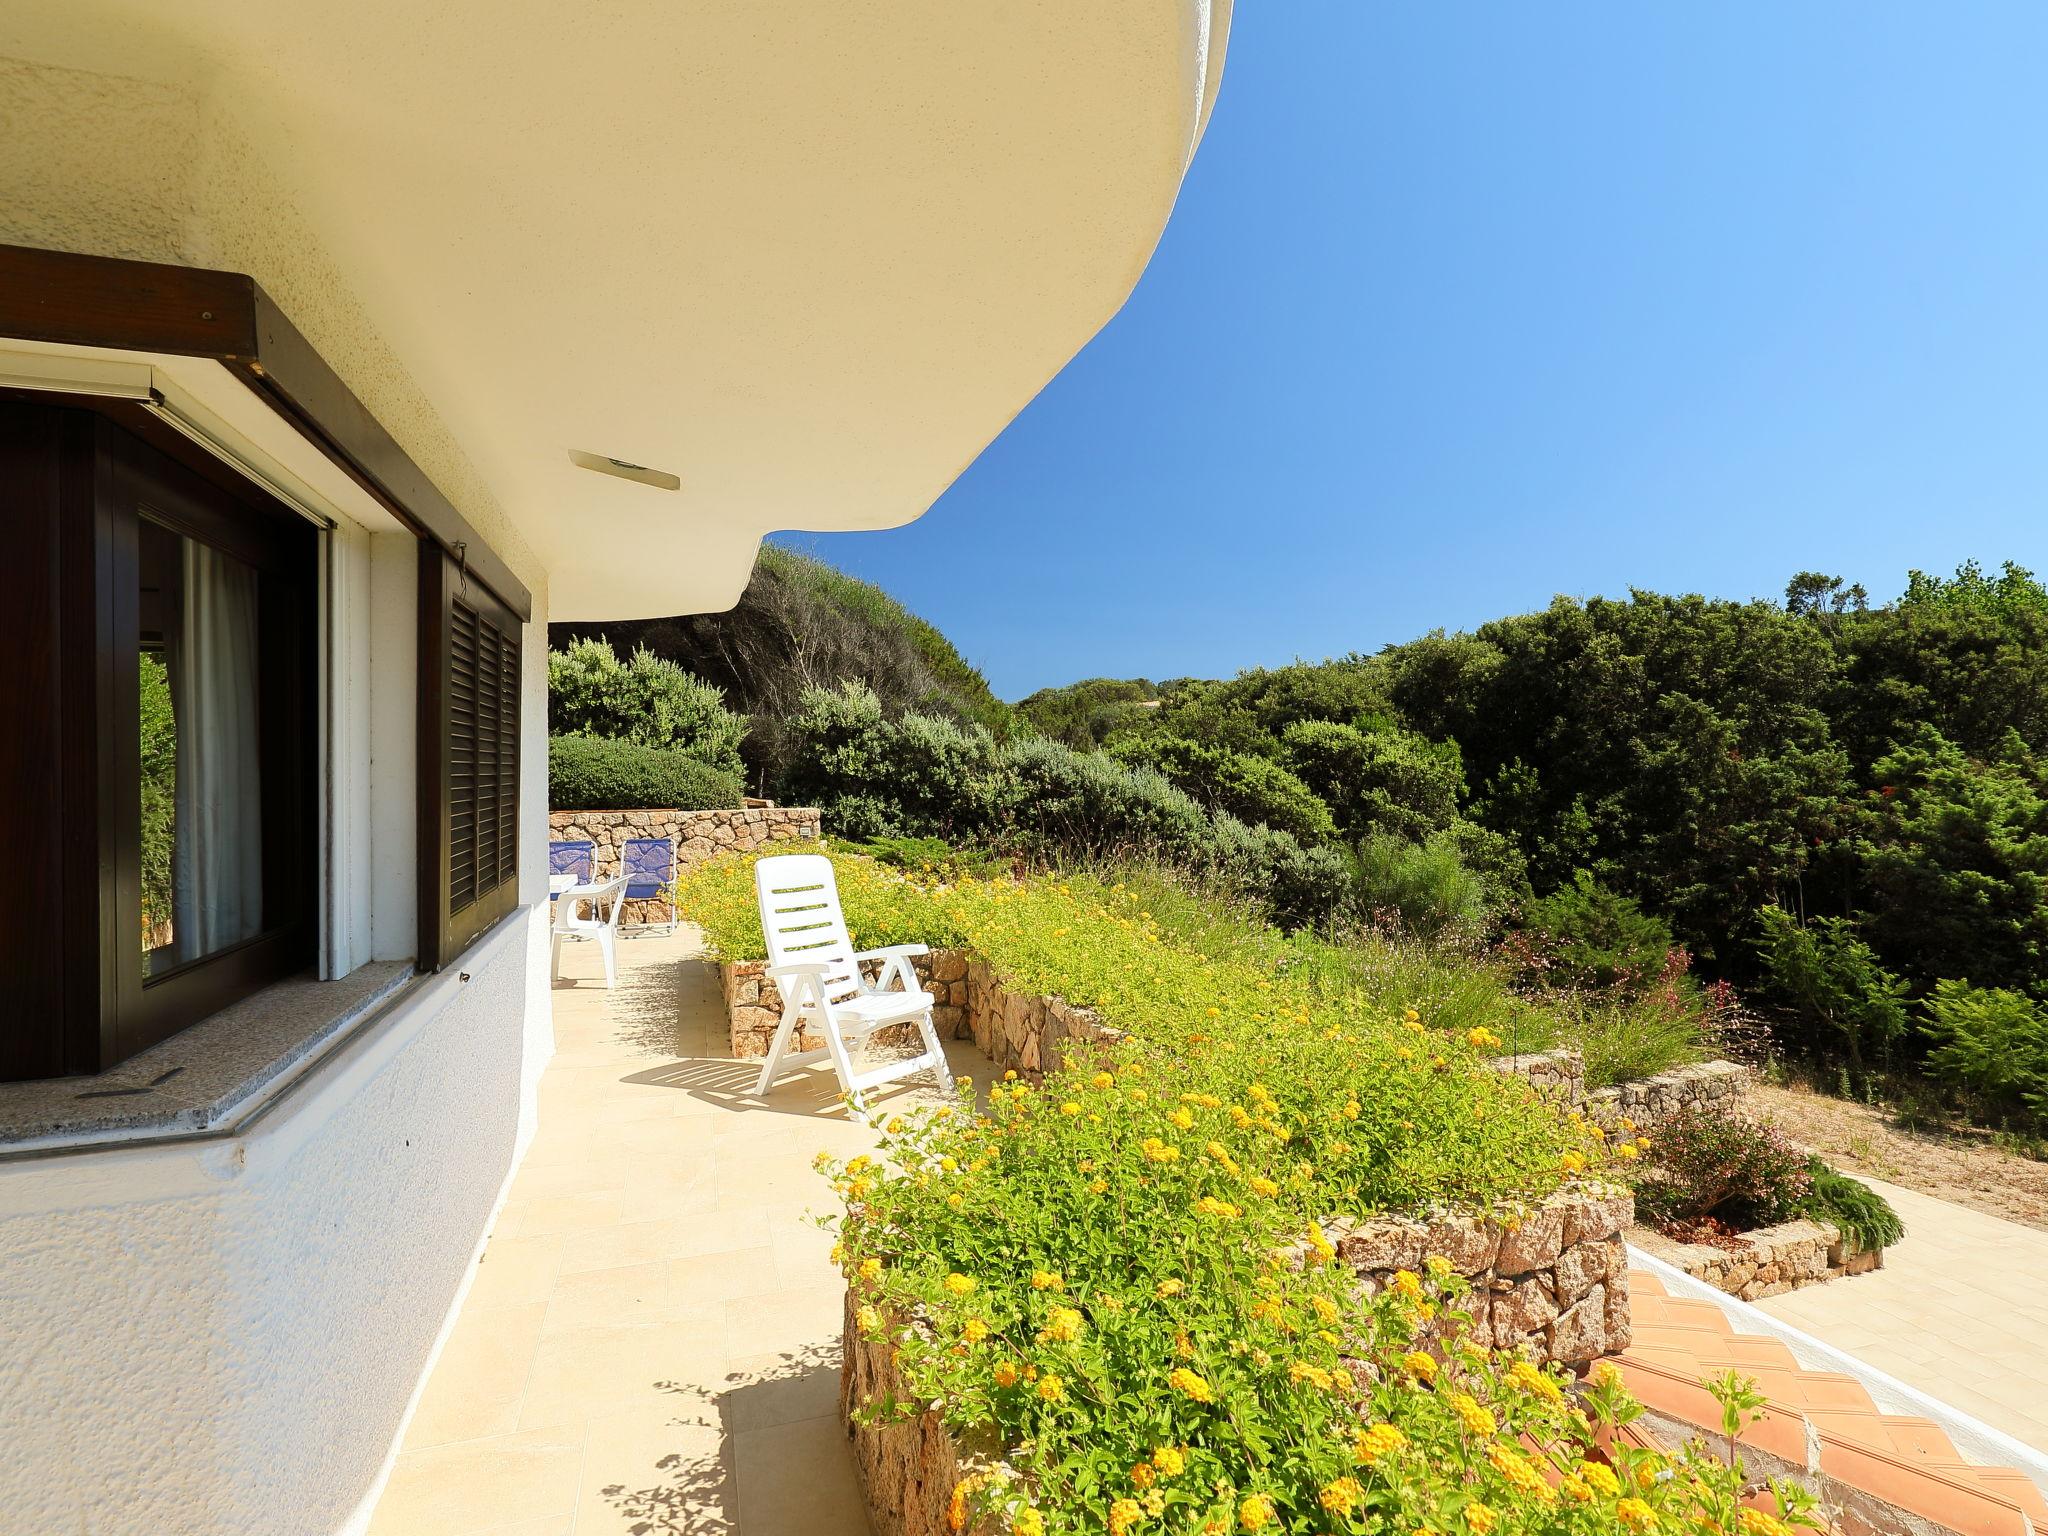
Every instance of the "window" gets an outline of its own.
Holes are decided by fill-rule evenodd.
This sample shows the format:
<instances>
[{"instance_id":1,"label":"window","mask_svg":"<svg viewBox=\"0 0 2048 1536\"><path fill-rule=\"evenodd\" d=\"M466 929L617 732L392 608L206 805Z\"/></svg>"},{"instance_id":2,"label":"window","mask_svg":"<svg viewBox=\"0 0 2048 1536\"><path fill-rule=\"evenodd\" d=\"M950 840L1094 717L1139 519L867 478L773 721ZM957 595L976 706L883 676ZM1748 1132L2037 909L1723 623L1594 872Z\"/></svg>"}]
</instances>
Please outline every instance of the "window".
<instances>
[{"instance_id":1,"label":"window","mask_svg":"<svg viewBox=\"0 0 2048 1536\"><path fill-rule=\"evenodd\" d=\"M147 417L116 404L92 410L0 397L0 505L10 540L0 567L0 651L21 661L0 679L7 745L0 748L0 790L21 821L0 856L11 877L0 889L0 1080L102 1071L310 961L313 947L317 736L316 534L309 524Z\"/></svg>"},{"instance_id":2,"label":"window","mask_svg":"<svg viewBox=\"0 0 2048 1536\"><path fill-rule=\"evenodd\" d=\"M422 868L436 874L422 881L422 964L444 966L517 903L520 685L520 621L462 563L424 542L421 551L421 715L422 771L420 817Z\"/></svg>"}]
</instances>

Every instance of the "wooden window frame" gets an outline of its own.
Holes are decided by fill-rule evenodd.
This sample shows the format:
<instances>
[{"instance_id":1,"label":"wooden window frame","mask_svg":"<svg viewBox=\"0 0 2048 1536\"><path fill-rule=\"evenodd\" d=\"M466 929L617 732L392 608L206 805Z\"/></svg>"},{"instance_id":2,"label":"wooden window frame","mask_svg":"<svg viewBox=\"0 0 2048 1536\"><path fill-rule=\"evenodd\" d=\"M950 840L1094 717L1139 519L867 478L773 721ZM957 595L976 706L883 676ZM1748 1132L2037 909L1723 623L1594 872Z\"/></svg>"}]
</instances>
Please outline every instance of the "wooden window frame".
<instances>
[{"instance_id":1,"label":"wooden window frame","mask_svg":"<svg viewBox=\"0 0 2048 1536\"><path fill-rule=\"evenodd\" d=\"M8 392L0 403L25 430L12 434L18 445L40 432L46 471L34 478L57 516L57 561L43 573L61 620L60 651L48 659L61 677L61 704L32 727L49 735L55 772L43 805L62 820L58 862L36 870L56 925L22 930L50 948L48 981L28 981L19 1023L29 1031L0 1050L0 1081L102 1072L311 962L315 939L318 787L316 535L310 525L245 479L187 461L179 437L130 404ZM154 976L144 974L141 949L140 776L135 744L139 709L139 540L143 522L228 553L256 570L259 583L259 753L263 768L264 927L247 939ZM24 524L35 521L39 509L24 503ZM27 466L17 450L10 474Z\"/></svg>"}]
</instances>

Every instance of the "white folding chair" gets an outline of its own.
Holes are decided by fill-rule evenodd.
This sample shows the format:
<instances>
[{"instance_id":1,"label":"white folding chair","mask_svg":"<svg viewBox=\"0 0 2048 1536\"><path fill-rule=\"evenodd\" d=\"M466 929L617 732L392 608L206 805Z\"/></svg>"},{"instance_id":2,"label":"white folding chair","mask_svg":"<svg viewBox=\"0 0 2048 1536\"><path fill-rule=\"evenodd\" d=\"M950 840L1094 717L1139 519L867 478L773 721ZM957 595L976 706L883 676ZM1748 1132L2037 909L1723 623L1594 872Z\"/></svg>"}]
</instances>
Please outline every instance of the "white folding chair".
<instances>
[{"instance_id":1,"label":"white folding chair","mask_svg":"<svg viewBox=\"0 0 2048 1536\"><path fill-rule=\"evenodd\" d=\"M754 1091L764 1095L779 1075L801 1064L829 1057L844 1092L857 1108L864 1106L863 1090L930 1069L942 1091L951 1092L952 1079L932 1021L933 996L919 986L911 959L929 952L924 944L900 945L864 952L855 952L845 924L830 859L817 853L763 857L756 866L757 897L768 953L767 975L775 980L785 1002L780 1023ZM849 1049L877 1029L915 1022L925 1047L923 1053L907 1060L893 1060L856 1075ZM826 1041L822 1049L791 1051L791 1044L808 1022ZM883 962L872 986L861 970L861 961Z\"/></svg>"},{"instance_id":2,"label":"white folding chair","mask_svg":"<svg viewBox=\"0 0 2048 1536\"><path fill-rule=\"evenodd\" d=\"M595 941L599 946L604 964L606 988L614 986L616 977L616 939L628 876L621 875L603 882L572 885L556 894L552 926L551 979L559 980L561 955L564 942ZM592 909L588 919L580 915L580 907L587 901Z\"/></svg>"}]
</instances>

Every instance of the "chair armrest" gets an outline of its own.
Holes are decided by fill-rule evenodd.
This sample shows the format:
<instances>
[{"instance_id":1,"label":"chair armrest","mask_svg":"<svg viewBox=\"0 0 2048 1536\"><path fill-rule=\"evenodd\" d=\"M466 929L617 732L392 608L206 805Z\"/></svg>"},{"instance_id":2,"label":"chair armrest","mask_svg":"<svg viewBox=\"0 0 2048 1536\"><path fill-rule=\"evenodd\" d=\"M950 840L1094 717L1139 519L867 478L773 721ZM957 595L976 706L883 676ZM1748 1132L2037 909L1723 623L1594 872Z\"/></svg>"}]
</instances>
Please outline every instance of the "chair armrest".
<instances>
[{"instance_id":1,"label":"chair armrest","mask_svg":"<svg viewBox=\"0 0 2048 1536\"><path fill-rule=\"evenodd\" d=\"M832 969L828 964L821 962L795 962L766 968L762 974L778 980L806 976L823 979Z\"/></svg>"},{"instance_id":2,"label":"chair armrest","mask_svg":"<svg viewBox=\"0 0 2048 1536\"><path fill-rule=\"evenodd\" d=\"M856 953L853 957L855 961L897 958L907 958L928 955L930 951L928 945L914 943L890 946Z\"/></svg>"}]
</instances>

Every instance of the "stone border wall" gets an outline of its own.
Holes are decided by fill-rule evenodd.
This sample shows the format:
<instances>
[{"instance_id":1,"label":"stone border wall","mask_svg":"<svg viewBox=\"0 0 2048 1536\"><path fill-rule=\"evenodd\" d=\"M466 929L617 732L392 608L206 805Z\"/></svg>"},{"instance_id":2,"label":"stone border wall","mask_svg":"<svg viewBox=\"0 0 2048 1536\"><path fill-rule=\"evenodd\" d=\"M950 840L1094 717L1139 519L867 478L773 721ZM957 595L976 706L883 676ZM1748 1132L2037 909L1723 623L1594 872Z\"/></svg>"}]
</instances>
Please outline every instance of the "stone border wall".
<instances>
[{"instance_id":1,"label":"stone border wall","mask_svg":"<svg viewBox=\"0 0 2048 1536\"><path fill-rule=\"evenodd\" d=\"M1645 1250L1683 1270L1686 1274L1744 1301L1754 1301L1837 1278L1883 1268L1883 1250L1861 1250L1831 1223L1801 1219L1739 1234L1739 1247L1731 1250L1707 1244L1681 1243L1652 1232L1636 1234Z\"/></svg>"},{"instance_id":2,"label":"stone border wall","mask_svg":"<svg viewBox=\"0 0 2048 1536\"><path fill-rule=\"evenodd\" d=\"M549 813L550 840L587 840L594 844L594 878L601 881L620 873L620 849L628 838L669 837L676 849L678 872L724 852L755 850L773 842L816 840L822 835L821 812L816 809L759 804L741 808L702 810L657 809L604 811L557 810ZM626 924L667 921L668 905L663 899L628 900L620 919Z\"/></svg>"},{"instance_id":3,"label":"stone border wall","mask_svg":"<svg viewBox=\"0 0 2048 1536\"><path fill-rule=\"evenodd\" d=\"M1624 1231L1633 1220L1633 1196L1623 1188L1583 1185L1560 1190L1514 1222L1448 1214L1327 1225L1340 1258L1358 1274L1365 1290L1377 1295L1401 1269L1419 1272L1429 1255L1442 1255L1472 1286L1467 1303L1475 1341L1495 1349L1518 1349L1538 1360L1578 1367L1627 1348L1631 1340ZM1442 1323L1425 1332L1425 1337L1442 1333Z\"/></svg>"},{"instance_id":4,"label":"stone border wall","mask_svg":"<svg viewBox=\"0 0 2048 1536\"><path fill-rule=\"evenodd\" d=\"M1626 1118L1639 1130L1650 1131L1684 1108L1732 1107L1752 1082L1752 1069L1723 1059L1684 1066L1654 1076L1588 1092L1582 1055L1570 1047L1552 1051L1495 1058L1486 1063L1491 1070L1528 1079L1541 1094L1584 1111L1587 1117L1611 1132Z\"/></svg>"}]
</instances>

